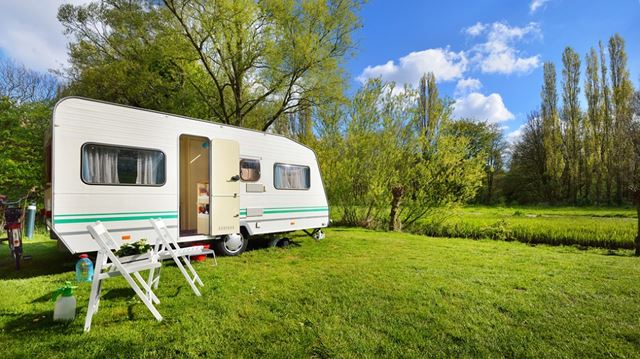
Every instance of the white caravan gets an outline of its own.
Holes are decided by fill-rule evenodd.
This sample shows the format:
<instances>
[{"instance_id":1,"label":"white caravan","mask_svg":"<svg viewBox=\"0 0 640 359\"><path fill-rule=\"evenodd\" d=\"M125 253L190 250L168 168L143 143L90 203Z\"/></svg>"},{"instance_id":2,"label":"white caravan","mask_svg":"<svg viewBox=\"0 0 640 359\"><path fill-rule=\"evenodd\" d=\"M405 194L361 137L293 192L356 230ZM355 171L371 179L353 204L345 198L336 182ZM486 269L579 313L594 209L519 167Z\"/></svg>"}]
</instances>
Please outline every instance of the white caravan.
<instances>
[{"instance_id":1,"label":"white caravan","mask_svg":"<svg viewBox=\"0 0 640 359\"><path fill-rule=\"evenodd\" d=\"M161 218L181 241L216 240L217 249L226 255L236 255L244 251L251 236L302 230L309 231L317 238L323 236L321 229L329 224L329 209L316 157L311 149L282 136L168 114L80 98L72 97L59 101L53 112L52 130L45 145L48 182L45 193L45 207L52 236L59 239L73 253L94 251L99 248L87 230L87 224L102 221L110 232L125 240L147 239L151 243L155 243L155 236L149 218Z\"/></svg>"}]
</instances>

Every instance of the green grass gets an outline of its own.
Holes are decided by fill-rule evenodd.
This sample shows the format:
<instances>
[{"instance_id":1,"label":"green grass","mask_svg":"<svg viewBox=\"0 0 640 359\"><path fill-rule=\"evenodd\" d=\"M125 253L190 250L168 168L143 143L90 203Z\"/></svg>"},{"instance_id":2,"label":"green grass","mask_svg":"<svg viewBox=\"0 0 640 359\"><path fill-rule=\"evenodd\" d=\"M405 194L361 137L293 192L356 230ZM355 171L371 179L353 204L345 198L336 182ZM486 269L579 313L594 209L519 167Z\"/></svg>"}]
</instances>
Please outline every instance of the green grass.
<instances>
[{"instance_id":1,"label":"green grass","mask_svg":"<svg viewBox=\"0 0 640 359\"><path fill-rule=\"evenodd\" d=\"M576 245L616 249L620 248L633 249L637 227L636 210L631 208L555 207L494 207L472 206L461 209L453 210L440 214L446 219L442 222L425 220L414 230L420 233L434 236L476 238L489 238L520 241L528 243L542 243L556 245Z\"/></svg>"},{"instance_id":2,"label":"green grass","mask_svg":"<svg viewBox=\"0 0 640 359\"><path fill-rule=\"evenodd\" d=\"M78 289L78 318L68 326L52 322L51 292L65 280L73 279L73 258L56 253L53 242L40 238L24 246L33 258L18 275L11 268L6 255L0 256L0 351L3 357L192 357L206 355L214 357L380 357L611 357L640 357L640 262L629 251L581 250L570 247L531 246L515 242L430 238L416 235L336 228L327 231L327 238L319 243L302 236L294 237L299 246L277 249L256 249L236 258L219 258L219 267L210 266L210 262L196 266L206 285L200 298L194 296L174 266L166 266L158 293L162 302L159 309L166 319L158 324L120 278L106 281L100 311L96 314L91 333L82 332L89 288L86 284Z\"/></svg>"}]
</instances>

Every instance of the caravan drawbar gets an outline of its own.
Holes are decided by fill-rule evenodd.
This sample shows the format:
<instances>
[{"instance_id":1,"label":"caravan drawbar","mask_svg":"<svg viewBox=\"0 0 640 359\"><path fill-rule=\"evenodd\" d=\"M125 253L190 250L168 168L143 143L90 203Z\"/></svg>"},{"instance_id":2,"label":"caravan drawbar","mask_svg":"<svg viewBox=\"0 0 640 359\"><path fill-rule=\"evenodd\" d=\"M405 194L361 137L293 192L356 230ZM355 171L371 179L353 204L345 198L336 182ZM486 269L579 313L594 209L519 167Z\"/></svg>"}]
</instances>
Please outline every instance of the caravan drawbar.
<instances>
[{"instance_id":1,"label":"caravan drawbar","mask_svg":"<svg viewBox=\"0 0 640 359\"><path fill-rule=\"evenodd\" d=\"M318 237L323 235L321 229L329 225L329 209L315 153L309 148L283 136L174 115L82 98L71 97L60 100L54 108L51 129L45 145L47 182L45 190L45 209L49 217L47 222L53 236L58 239L73 253L91 252L99 248L86 229L88 224L100 221L119 239L135 241L143 238L154 244L155 234L148 219L161 217L181 242L214 240L218 250L227 255L237 255L244 251L251 236L272 234L301 230L313 230Z\"/></svg>"}]
</instances>

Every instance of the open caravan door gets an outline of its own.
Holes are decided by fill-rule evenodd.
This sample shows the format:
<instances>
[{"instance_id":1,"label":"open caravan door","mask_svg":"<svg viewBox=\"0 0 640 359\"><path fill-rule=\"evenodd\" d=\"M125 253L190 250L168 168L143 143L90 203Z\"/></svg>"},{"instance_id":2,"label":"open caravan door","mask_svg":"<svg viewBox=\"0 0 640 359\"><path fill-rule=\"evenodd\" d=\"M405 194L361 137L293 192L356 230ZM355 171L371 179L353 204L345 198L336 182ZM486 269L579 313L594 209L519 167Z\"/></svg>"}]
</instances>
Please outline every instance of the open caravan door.
<instances>
[{"instance_id":1,"label":"open caravan door","mask_svg":"<svg viewBox=\"0 0 640 359\"><path fill-rule=\"evenodd\" d=\"M211 200L210 213L211 235L222 235L239 233L239 213L240 201L239 194L240 190L239 175L239 143L232 140L216 139L211 140Z\"/></svg>"}]
</instances>

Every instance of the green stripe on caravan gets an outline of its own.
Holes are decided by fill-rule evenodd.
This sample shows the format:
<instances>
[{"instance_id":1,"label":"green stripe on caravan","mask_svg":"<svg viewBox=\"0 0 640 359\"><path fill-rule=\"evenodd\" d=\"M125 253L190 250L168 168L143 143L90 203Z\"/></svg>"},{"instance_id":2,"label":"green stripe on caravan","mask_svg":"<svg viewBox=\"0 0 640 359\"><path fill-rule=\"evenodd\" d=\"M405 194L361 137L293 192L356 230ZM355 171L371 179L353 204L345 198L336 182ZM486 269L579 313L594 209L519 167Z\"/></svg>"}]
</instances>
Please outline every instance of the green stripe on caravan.
<instances>
[{"instance_id":1,"label":"green stripe on caravan","mask_svg":"<svg viewBox=\"0 0 640 359\"><path fill-rule=\"evenodd\" d=\"M106 213L82 214L63 214L54 216L55 222L57 224L84 223L99 221L107 222L116 221L147 220L153 218L172 219L176 219L178 216L176 211L158 211L154 212L128 212ZM328 212L328 207L284 207L280 208L265 208L263 214L269 214L299 213L304 212ZM247 215L247 208L241 208L240 215ZM79 217L77 218L68 218L70 217Z\"/></svg>"},{"instance_id":2,"label":"green stripe on caravan","mask_svg":"<svg viewBox=\"0 0 640 359\"><path fill-rule=\"evenodd\" d=\"M170 219L177 219L177 214L171 215L164 215L130 216L102 217L71 218L57 219L55 220L55 224L85 223L100 221L104 222L119 221L146 220L153 218Z\"/></svg>"},{"instance_id":3,"label":"green stripe on caravan","mask_svg":"<svg viewBox=\"0 0 640 359\"><path fill-rule=\"evenodd\" d=\"M151 214L175 214L178 212L174 210L172 211L161 211L139 212L123 212L105 213L101 213L79 214L65 214L55 215L56 218L61 217L70 217L91 216L114 215L128 215Z\"/></svg>"}]
</instances>

